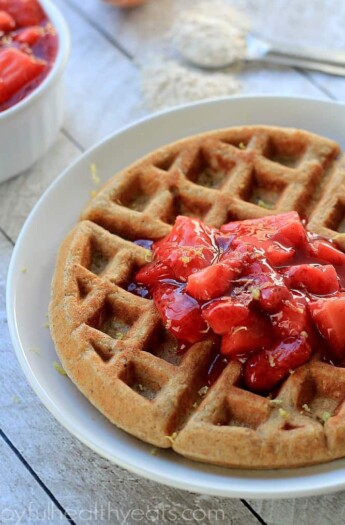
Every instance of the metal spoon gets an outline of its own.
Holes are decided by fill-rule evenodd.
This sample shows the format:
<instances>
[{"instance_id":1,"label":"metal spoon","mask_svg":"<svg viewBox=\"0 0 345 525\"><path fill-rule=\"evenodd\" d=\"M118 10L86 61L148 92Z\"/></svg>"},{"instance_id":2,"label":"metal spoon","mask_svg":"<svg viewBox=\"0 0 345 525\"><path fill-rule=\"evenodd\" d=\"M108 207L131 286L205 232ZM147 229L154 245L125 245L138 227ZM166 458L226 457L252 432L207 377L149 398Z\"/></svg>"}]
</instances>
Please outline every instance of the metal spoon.
<instances>
[{"instance_id":1,"label":"metal spoon","mask_svg":"<svg viewBox=\"0 0 345 525\"><path fill-rule=\"evenodd\" d=\"M247 52L244 60L247 62L261 62L292 66L304 68L323 72L341 76L345 76L345 52L332 50L318 50L305 47L296 47L270 42L260 38L253 34L248 34L246 39L247 47Z\"/></svg>"},{"instance_id":2,"label":"metal spoon","mask_svg":"<svg viewBox=\"0 0 345 525\"><path fill-rule=\"evenodd\" d=\"M308 69L340 76L345 76L345 52L332 50L320 50L303 47L294 47L278 43L265 40L253 33L247 33L243 46L243 52L235 60L231 60L233 53L223 53L213 63L212 56L207 56L207 47L203 46L204 50L204 54L196 53L191 53L191 49L185 45L187 43L183 40L175 42L176 47L183 57L189 62L201 68L214 70L224 68L231 65L257 63L266 63L297 67ZM227 33L222 34L226 38Z\"/></svg>"}]
</instances>

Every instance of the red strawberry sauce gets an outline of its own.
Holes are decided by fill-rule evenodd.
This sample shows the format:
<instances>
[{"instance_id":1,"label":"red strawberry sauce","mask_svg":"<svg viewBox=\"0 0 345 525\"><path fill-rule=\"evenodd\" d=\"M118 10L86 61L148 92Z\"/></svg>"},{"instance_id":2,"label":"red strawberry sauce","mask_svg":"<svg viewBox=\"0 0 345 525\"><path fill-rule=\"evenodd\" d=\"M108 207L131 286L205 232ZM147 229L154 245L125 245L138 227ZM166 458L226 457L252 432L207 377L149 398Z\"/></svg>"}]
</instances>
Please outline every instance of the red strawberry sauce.
<instances>
[{"instance_id":1,"label":"red strawberry sauce","mask_svg":"<svg viewBox=\"0 0 345 525\"><path fill-rule=\"evenodd\" d=\"M0 112L8 109L23 99L39 86L46 77L51 69L56 57L58 45L58 38L55 30L50 21L37 0L0 0Z\"/></svg>"},{"instance_id":2,"label":"red strawberry sauce","mask_svg":"<svg viewBox=\"0 0 345 525\"><path fill-rule=\"evenodd\" d=\"M340 366L345 360L345 254L332 243L307 231L297 212L233 222L222 226L219 230L203 224L200 220L182 216L178 217L170 234L158 241L139 240L135 243L153 251L153 261L140 269L135 276L134 282L129 284L128 290L140 296L153 299L166 327L178 340L180 349L187 350L190 345L211 338L215 347L208 373L209 384L213 383L230 360L237 359L242 363L244 386L254 392L266 393L273 390L294 370L308 361L314 352L320 352L327 361Z\"/></svg>"}]
</instances>

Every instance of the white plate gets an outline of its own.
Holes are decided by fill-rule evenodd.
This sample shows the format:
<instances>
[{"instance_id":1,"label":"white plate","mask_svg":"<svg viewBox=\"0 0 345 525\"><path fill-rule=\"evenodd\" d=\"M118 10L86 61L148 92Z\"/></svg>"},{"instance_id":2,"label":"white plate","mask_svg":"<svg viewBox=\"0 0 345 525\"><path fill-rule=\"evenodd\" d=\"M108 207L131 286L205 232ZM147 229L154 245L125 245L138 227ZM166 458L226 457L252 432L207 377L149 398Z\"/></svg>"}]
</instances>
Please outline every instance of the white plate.
<instances>
[{"instance_id":1,"label":"white plate","mask_svg":"<svg viewBox=\"0 0 345 525\"><path fill-rule=\"evenodd\" d=\"M155 457L150 452L152 447L132 437L113 426L88 402L71 382L57 373L51 364L57 357L48 330L44 328L50 293L50 285L58 246L69 230L75 223L93 188L90 173L90 163L96 163L102 182L137 158L157 147L183 137L203 131L236 125L257 124L288 126L307 129L336 140L345 148L345 105L317 100L281 97L239 97L200 103L162 113L135 124L108 138L85 154L59 177L38 202L26 222L16 244L9 271L7 293L7 308L10 333L20 363L31 385L44 404L67 429L84 443L109 460L136 473L169 485L202 493L235 497L264 498L292 497L336 491L345 487L345 459L318 466L291 470L261 471L247 471L224 469L196 463L184 459L171 451L159 451ZM31 348L40 348L40 354L32 353ZM27 273L20 272L23 267L27 267Z\"/></svg>"}]
</instances>

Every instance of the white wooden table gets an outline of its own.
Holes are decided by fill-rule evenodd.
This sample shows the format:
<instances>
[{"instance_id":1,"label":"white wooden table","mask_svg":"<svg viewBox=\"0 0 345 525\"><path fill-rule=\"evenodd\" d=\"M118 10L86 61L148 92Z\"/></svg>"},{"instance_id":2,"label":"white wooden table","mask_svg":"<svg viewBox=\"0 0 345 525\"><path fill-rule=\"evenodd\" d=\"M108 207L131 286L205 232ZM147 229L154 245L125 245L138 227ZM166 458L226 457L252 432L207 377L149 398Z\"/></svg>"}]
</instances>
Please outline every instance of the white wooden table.
<instances>
[{"instance_id":1,"label":"white wooden table","mask_svg":"<svg viewBox=\"0 0 345 525\"><path fill-rule=\"evenodd\" d=\"M345 493L320 497L272 501L244 501L196 495L163 486L137 477L99 457L71 436L46 410L28 385L18 365L7 331L5 307L5 283L7 270L14 244L24 221L37 199L61 171L82 152L109 133L145 114L140 97L138 63L150 52L157 51L176 11L195 4L195 0L153 0L144 7L126 13L105 5L98 0L56 0L70 25L72 36L72 52L66 76L67 111L64 126L51 149L31 170L0 186L0 524L110 523L129 524L141 523L242 524L339 524L345 522ZM338 0L274 0L232 0L232 5L247 8L255 28L264 35L291 42L339 48L345 47L345 3ZM263 93L292 94L339 100L345 100L345 79L291 69L268 68L262 69L253 67L241 74L245 93Z\"/></svg>"}]
</instances>

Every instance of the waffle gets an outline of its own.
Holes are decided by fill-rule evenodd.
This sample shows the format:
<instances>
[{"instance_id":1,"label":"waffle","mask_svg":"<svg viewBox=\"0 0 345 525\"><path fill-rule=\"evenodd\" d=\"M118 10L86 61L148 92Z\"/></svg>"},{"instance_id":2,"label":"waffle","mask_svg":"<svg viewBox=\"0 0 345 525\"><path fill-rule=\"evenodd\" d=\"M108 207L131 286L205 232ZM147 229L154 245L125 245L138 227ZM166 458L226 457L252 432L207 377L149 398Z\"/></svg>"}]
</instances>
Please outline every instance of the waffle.
<instances>
[{"instance_id":1,"label":"waffle","mask_svg":"<svg viewBox=\"0 0 345 525\"><path fill-rule=\"evenodd\" d=\"M53 281L50 314L51 331L59 356L69 376L89 400L114 424L140 439L159 447L172 448L178 453L191 459L230 467L251 468L274 468L293 467L328 461L345 455L345 369L326 363L317 355L290 375L273 400L241 388L241 369L238 361L230 361L214 384L207 389L206 373L214 357L214 348L209 340L195 344L183 355L176 352L177 342L166 330L152 301L129 293L127 288L137 270L150 260L150 252L131 241L141 239L158 239L169 233L177 215L198 217L208 224L217 227L233 219L239 220L296 210L305 218L309 229L334 240L345 249L345 235L342 231L345 206L345 168L337 144L327 139L301 130L267 127L239 127L201 134L158 149L113 177L83 211L80 221L69 234L60 249Z\"/></svg>"}]
</instances>

